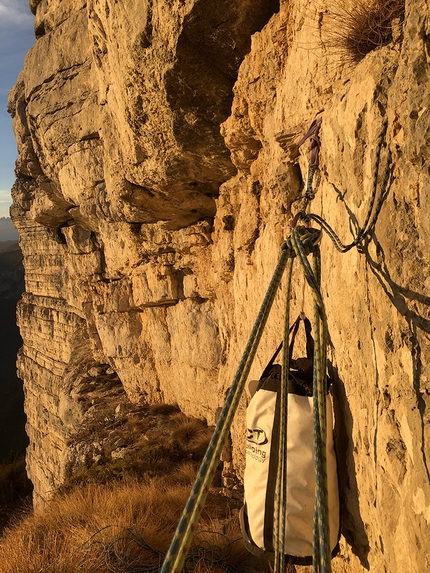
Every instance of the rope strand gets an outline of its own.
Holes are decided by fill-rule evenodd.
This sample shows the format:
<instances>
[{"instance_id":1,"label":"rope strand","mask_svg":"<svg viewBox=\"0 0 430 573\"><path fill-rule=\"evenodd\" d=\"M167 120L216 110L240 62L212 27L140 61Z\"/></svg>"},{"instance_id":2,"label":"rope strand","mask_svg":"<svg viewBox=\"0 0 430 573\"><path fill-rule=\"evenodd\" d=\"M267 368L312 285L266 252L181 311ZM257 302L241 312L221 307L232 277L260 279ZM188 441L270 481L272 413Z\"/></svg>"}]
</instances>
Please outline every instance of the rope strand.
<instances>
[{"instance_id":1,"label":"rope strand","mask_svg":"<svg viewBox=\"0 0 430 573\"><path fill-rule=\"evenodd\" d=\"M278 451L278 459L279 461L277 470L275 492L275 506L274 523L275 541L274 546L275 550L274 573L284 573L285 569L285 542L286 512L287 492L286 488L287 468L287 460L285 454L287 450L288 406L289 353L289 343L290 331L289 327L290 317L291 283L293 264L294 260L292 257L288 262L287 268L286 293L283 345L281 376L280 409L280 418L281 422L280 429Z\"/></svg>"},{"instance_id":2,"label":"rope strand","mask_svg":"<svg viewBox=\"0 0 430 573\"><path fill-rule=\"evenodd\" d=\"M241 396L266 323L288 259L294 256L286 241L282 247L280 257L252 331L228 394L198 474L162 567L161 573L180 573L193 538L201 512L214 476L226 438Z\"/></svg>"},{"instance_id":3,"label":"rope strand","mask_svg":"<svg viewBox=\"0 0 430 573\"><path fill-rule=\"evenodd\" d=\"M300 240L300 227L295 227L292 232L291 237L294 249L303 269L305 277L311 289L314 301L314 342L313 400L314 428L314 447L316 490L315 511L313 537L313 563L314 573L331 573L331 559L328 512L327 463L326 454L326 396L327 392L326 375L326 354L327 324L323 301L320 290L320 276L321 272L320 253L318 245L315 246L314 255L314 270L310 265Z\"/></svg>"}]
</instances>

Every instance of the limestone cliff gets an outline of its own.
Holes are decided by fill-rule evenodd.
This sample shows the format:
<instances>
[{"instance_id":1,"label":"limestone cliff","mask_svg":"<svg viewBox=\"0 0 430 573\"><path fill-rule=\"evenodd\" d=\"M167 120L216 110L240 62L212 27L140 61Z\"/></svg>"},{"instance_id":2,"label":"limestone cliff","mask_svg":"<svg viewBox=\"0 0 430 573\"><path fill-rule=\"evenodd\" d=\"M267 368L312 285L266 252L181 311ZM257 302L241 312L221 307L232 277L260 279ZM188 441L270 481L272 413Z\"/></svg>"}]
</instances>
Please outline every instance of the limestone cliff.
<instances>
[{"instance_id":1,"label":"limestone cliff","mask_svg":"<svg viewBox=\"0 0 430 573\"><path fill-rule=\"evenodd\" d=\"M322 118L319 188L311 210L324 216L347 243L355 224L364 221L371 191L375 148L384 119L388 120L388 142L394 158L389 187L375 228L360 248L340 255L325 235L322 242L322 279L330 333L330 368L335 376L334 397L343 507L341 555L333 563L334 571L421 572L430 568L429 409L430 405L429 188L430 181L429 114L430 7L424 0L406 1L405 16L388 21L389 37L354 58L334 38L349 33L344 20L334 18L340 4L330 0L218 0L153 0L121 2L114 0L31 0L37 38L8 102L20 151L11 217L20 233L26 276L26 291L19 305L18 319L24 344L17 363L25 388L30 444L27 455L29 473L35 487L35 502L40 504L63 479L70 437L77 433L85 412L78 398L82 382L108 368L117 374L130 399L176 403L186 413L213 421L232 378L289 227L291 200L301 192L308 162L306 145L298 151L297 142L317 115ZM251 374L257 377L282 335L282 292ZM239 471L243 464L243 418L245 397L233 429L233 466ZM304 283L299 272L294 285L293 313L301 311ZM310 294L305 290L304 305L308 310Z\"/></svg>"}]
</instances>

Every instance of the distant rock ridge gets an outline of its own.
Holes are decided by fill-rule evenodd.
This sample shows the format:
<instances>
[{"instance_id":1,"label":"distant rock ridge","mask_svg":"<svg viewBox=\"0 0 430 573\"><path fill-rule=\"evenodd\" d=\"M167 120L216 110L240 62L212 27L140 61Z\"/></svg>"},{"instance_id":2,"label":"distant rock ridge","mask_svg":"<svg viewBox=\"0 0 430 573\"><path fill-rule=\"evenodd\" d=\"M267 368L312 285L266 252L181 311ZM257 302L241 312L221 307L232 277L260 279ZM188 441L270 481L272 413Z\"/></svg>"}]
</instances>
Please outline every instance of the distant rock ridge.
<instances>
[{"instance_id":1,"label":"distant rock ridge","mask_svg":"<svg viewBox=\"0 0 430 573\"><path fill-rule=\"evenodd\" d=\"M19 237L17 230L14 226L11 219L6 217L0 217L0 243L8 241L17 241Z\"/></svg>"},{"instance_id":2,"label":"distant rock ridge","mask_svg":"<svg viewBox=\"0 0 430 573\"><path fill-rule=\"evenodd\" d=\"M22 455L25 451L28 442L25 432L25 416L23 410L23 403L24 399L22 381L17 378L16 371L16 362L17 354L22 342L16 322L16 306L24 290L24 270L22 260L22 254L17 241L5 241L0 243L0 362L1 366L0 371L0 463L11 456ZM4 220L0 218L0 229Z\"/></svg>"},{"instance_id":3,"label":"distant rock ridge","mask_svg":"<svg viewBox=\"0 0 430 573\"><path fill-rule=\"evenodd\" d=\"M388 21L383 45L351 59L332 34L348 34L348 20L336 20L334 3L324 0L155 1L31 0L37 38L8 101L19 150L11 216L19 234L25 269L25 290L17 310L23 345L17 365L25 386L28 436L27 464L38 508L63 481L72 437L78 434L87 406L78 396L82 383L99 370L115 372L130 401L176 403L183 412L213 423L232 379L278 257L280 245L289 232L291 201L303 191L309 157L307 144L298 149L297 144L316 116L321 117L320 183L311 210L325 217L347 243L365 217L371 193L375 152L383 121L388 120L387 140L393 156L389 187L376 225L361 247L341 255L325 235L322 240L322 281L330 332L329 366L332 374L342 502L341 555L332 562L334 572L395 571L421 572L429 568L430 486L430 398L429 145L429 5L423 0L406 3L405 17ZM283 294L282 288L250 375L257 378L282 336ZM225 471L241 474L244 462L244 396L232 429L232 457L224 460ZM312 313L312 300L300 274L294 275L292 313ZM382 147L382 167L388 152Z\"/></svg>"},{"instance_id":4,"label":"distant rock ridge","mask_svg":"<svg viewBox=\"0 0 430 573\"><path fill-rule=\"evenodd\" d=\"M0 300L5 301L10 300L16 303L21 296L24 289L24 270L22 262L23 258L17 241L8 241L4 242L0 242Z\"/></svg>"}]
</instances>

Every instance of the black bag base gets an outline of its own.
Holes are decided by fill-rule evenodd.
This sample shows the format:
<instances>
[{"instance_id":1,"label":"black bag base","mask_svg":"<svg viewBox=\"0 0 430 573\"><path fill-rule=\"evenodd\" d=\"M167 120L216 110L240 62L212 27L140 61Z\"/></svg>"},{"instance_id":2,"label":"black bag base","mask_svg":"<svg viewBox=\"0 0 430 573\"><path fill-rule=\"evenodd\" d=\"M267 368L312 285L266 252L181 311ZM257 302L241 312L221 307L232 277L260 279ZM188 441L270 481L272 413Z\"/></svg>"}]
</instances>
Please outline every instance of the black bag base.
<instances>
[{"instance_id":1,"label":"black bag base","mask_svg":"<svg viewBox=\"0 0 430 573\"><path fill-rule=\"evenodd\" d=\"M240 524L243 536L243 544L248 551L255 556L261 558L265 557L268 561L273 562L275 558L275 553L270 551L265 550L257 546L252 540L249 531L247 516L244 507L242 507L239 513ZM312 565L312 555L303 557L285 554L285 564L300 565ZM331 558L334 558L339 552L340 548L338 542L332 551Z\"/></svg>"}]
</instances>

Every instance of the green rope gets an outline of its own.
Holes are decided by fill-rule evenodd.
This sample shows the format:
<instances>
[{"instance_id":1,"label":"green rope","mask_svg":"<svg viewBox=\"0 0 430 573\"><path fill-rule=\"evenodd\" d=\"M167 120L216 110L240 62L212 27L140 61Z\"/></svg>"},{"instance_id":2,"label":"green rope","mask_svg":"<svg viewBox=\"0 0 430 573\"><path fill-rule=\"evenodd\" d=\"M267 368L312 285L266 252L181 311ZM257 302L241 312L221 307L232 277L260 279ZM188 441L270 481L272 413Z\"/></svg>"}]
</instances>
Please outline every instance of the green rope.
<instances>
[{"instance_id":1,"label":"green rope","mask_svg":"<svg viewBox=\"0 0 430 573\"><path fill-rule=\"evenodd\" d=\"M284 573L285 569L285 554L286 502L287 494L286 487L287 465L287 459L285 454L287 450L287 432L288 400L289 358L289 325L291 290L291 282L293 265L294 259L290 258L287 268L286 289L286 299L284 327L281 379L280 406L280 429L278 451L278 465L276 478L275 495L274 529L275 537L274 549L275 550L274 573Z\"/></svg>"},{"instance_id":2,"label":"green rope","mask_svg":"<svg viewBox=\"0 0 430 573\"><path fill-rule=\"evenodd\" d=\"M315 296L314 303L315 343L314 376L314 391L313 398L316 403L314 407L314 433L316 476L316 506L314 544L315 551L313 556L314 570L323 573L331 571L330 560L330 546L328 512L327 464L326 459L326 437L327 433L326 414L326 381L325 377L326 367L326 345L325 324L320 315L319 302ZM316 267L318 263L319 252L317 252L314 259Z\"/></svg>"},{"instance_id":3,"label":"green rope","mask_svg":"<svg viewBox=\"0 0 430 573\"><path fill-rule=\"evenodd\" d=\"M313 536L313 563L314 573L331 573L331 558L329 528L326 448L326 435L327 430L326 417L326 396L327 392L326 375L326 354L327 324L323 302L320 290L320 271L321 267L319 246L315 245L314 258L314 270L310 265L300 239L300 227L296 227L292 232L291 238L294 250L302 266L305 277L312 291L314 302L314 367L313 380L314 448L316 487L316 495Z\"/></svg>"},{"instance_id":4,"label":"green rope","mask_svg":"<svg viewBox=\"0 0 430 573\"><path fill-rule=\"evenodd\" d=\"M286 267L288 267L287 288L287 302L290 298L292 262L294 256L304 257L309 268L305 273L306 278L318 287L318 284L311 270L306 257L315 250L315 245L321 234L319 230L297 226L289 239L282 246L280 257L234 378L201 466L162 567L161 573L180 573L182 569L196 529L201 512L218 465L219 459L241 396L277 291ZM277 502L278 508L274 511L278 526L275 530L275 542L278 548L278 573L284 573L279 567L285 564L284 545L286 494L285 484L286 464L284 460L279 473ZM287 341L283 356L284 368L283 380L284 394L282 398L284 415L287 413L287 390L288 370L285 366L288 362L288 326L289 319L287 315L284 339ZM286 438L286 424L282 438L283 442L281 460L285 458ZM330 569L321 569L321 573L324 573Z\"/></svg>"},{"instance_id":5,"label":"green rope","mask_svg":"<svg viewBox=\"0 0 430 573\"><path fill-rule=\"evenodd\" d=\"M211 440L201 465L190 495L162 567L161 573L178 573L182 571L183 565L194 535L200 515L219 462L220 456L242 393L266 323L288 259L294 255L289 243L285 242L282 247L279 260L244 352L231 386L228 392L224 406L221 412Z\"/></svg>"}]
</instances>

